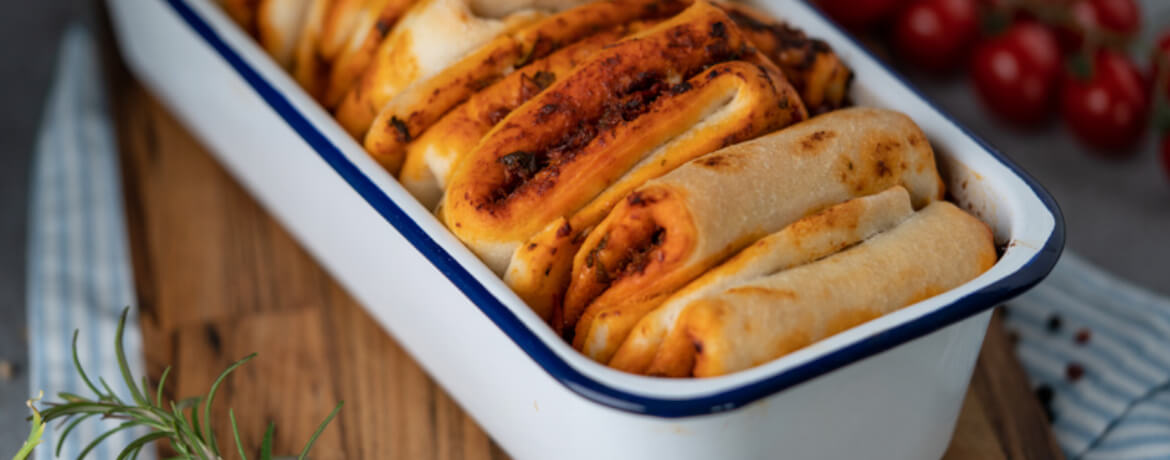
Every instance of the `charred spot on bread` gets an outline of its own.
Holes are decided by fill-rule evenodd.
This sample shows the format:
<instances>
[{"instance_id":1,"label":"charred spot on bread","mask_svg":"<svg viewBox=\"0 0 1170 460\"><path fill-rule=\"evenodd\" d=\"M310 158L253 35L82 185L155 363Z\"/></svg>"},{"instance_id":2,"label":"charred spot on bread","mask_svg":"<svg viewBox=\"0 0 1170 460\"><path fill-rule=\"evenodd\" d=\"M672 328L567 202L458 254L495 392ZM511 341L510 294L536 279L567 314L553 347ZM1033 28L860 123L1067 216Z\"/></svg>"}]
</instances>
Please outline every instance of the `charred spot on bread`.
<instances>
[{"instance_id":1,"label":"charred spot on bread","mask_svg":"<svg viewBox=\"0 0 1170 460\"><path fill-rule=\"evenodd\" d=\"M405 122L396 116L392 116L389 121L390 125L394 128L396 135L398 141L404 144L412 141L412 137L408 127Z\"/></svg>"},{"instance_id":2,"label":"charred spot on bread","mask_svg":"<svg viewBox=\"0 0 1170 460\"><path fill-rule=\"evenodd\" d=\"M500 75L491 75L468 81L465 85L474 92L478 92L489 87L501 79Z\"/></svg>"},{"instance_id":3,"label":"charred spot on bread","mask_svg":"<svg viewBox=\"0 0 1170 460\"><path fill-rule=\"evenodd\" d=\"M630 206L639 207L645 207L654 204L657 200L655 197L648 196L640 191L636 191L629 194L627 201Z\"/></svg>"},{"instance_id":4,"label":"charred spot on bread","mask_svg":"<svg viewBox=\"0 0 1170 460\"><path fill-rule=\"evenodd\" d=\"M497 160L504 168L505 172L508 177L514 177L520 180L528 180L545 166L541 157L535 153L523 151L516 151L501 157Z\"/></svg>"},{"instance_id":5,"label":"charred spot on bread","mask_svg":"<svg viewBox=\"0 0 1170 460\"><path fill-rule=\"evenodd\" d=\"M727 29L726 25L721 20L712 24L710 34L712 37L719 38L725 38L727 33Z\"/></svg>"},{"instance_id":6,"label":"charred spot on bread","mask_svg":"<svg viewBox=\"0 0 1170 460\"><path fill-rule=\"evenodd\" d=\"M556 236L559 238L563 238L569 236L572 232L572 226L567 220L562 226L557 229Z\"/></svg>"},{"instance_id":7,"label":"charred spot on bread","mask_svg":"<svg viewBox=\"0 0 1170 460\"><path fill-rule=\"evenodd\" d=\"M721 155L711 155L697 160L699 165L714 169L718 169L727 163L727 159Z\"/></svg>"},{"instance_id":8,"label":"charred spot on bread","mask_svg":"<svg viewBox=\"0 0 1170 460\"><path fill-rule=\"evenodd\" d=\"M836 133L831 131L819 130L804 138L800 142L801 149L806 153L810 153L816 149L821 144L825 141L836 137Z\"/></svg>"},{"instance_id":9,"label":"charred spot on bread","mask_svg":"<svg viewBox=\"0 0 1170 460\"><path fill-rule=\"evenodd\" d=\"M494 126L508 116L511 112L507 107L498 107L488 112L487 117L489 122Z\"/></svg>"},{"instance_id":10,"label":"charred spot on bread","mask_svg":"<svg viewBox=\"0 0 1170 460\"><path fill-rule=\"evenodd\" d=\"M389 18L379 18L375 24L375 28L380 37L386 37L392 29L394 25L394 21Z\"/></svg>"},{"instance_id":11,"label":"charred spot on bread","mask_svg":"<svg viewBox=\"0 0 1170 460\"><path fill-rule=\"evenodd\" d=\"M536 72L531 75L526 74L522 75L526 82L535 85L538 89L542 91L552 85L556 80L556 75L551 72L541 70Z\"/></svg>"}]
</instances>

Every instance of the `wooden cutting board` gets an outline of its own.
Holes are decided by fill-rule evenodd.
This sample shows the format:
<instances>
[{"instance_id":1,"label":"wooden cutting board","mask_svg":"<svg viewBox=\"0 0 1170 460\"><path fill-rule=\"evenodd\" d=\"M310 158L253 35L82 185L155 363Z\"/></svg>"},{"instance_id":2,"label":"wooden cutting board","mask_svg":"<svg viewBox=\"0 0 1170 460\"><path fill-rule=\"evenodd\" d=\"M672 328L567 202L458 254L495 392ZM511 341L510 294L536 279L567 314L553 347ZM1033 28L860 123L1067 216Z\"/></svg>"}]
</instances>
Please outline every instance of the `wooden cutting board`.
<instances>
[{"instance_id":1,"label":"wooden cutting board","mask_svg":"<svg viewBox=\"0 0 1170 460\"><path fill-rule=\"evenodd\" d=\"M164 108L123 73L115 72L113 90L121 149L126 209L148 374L155 383L166 365L175 366L167 382L168 397L177 399L204 393L220 370L253 351L260 356L233 375L221 389L213 413L216 426L227 427L227 407L235 409L245 447L256 453L266 424L276 423L275 451L295 454L337 401L346 400L346 405L315 446L313 459L503 459L509 457L460 408L270 216L218 164ZM1041 459L1062 457L997 318L990 329L946 460ZM233 446L221 428L219 445Z\"/></svg>"}]
</instances>

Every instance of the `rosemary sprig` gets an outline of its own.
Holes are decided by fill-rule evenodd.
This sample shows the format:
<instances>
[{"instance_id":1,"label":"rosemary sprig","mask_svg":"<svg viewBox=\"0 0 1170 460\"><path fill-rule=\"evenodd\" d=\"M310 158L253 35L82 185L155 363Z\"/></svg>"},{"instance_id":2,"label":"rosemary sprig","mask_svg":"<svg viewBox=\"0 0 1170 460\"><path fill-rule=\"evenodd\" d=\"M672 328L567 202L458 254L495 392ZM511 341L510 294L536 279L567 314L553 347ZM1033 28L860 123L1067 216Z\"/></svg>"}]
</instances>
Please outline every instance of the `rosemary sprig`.
<instances>
[{"instance_id":1,"label":"rosemary sprig","mask_svg":"<svg viewBox=\"0 0 1170 460\"><path fill-rule=\"evenodd\" d=\"M126 403L114 393L104 379L99 377L100 388L90 380L78 358L77 345L78 332L74 332L72 349L74 364L86 387L94 394L92 398L64 392L58 394L60 402L46 403L47 407L39 410L35 404L40 398L27 402L32 414L30 436L12 460L26 460L41 441L45 426L54 421L60 420L65 429L61 432L55 453L58 457L65 439L81 423L96 416L100 419L116 419L124 422L89 442L77 458L81 460L104 440L120 431L142 427L147 427L150 431L124 447L116 460L134 460L145 445L166 439L182 459L221 460L222 454L217 444L210 418L210 411L218 386L236 369L256 356L252 354L231 365L217 377L206 396L191 398L163 406L163 389L171 369L164 370L153 399L145 377L140 388L132 375L123 347L123 333L129 310L122 311L115 338L115 351L121 375L133 399ZM312 435L298 458L305 459L312 446L343 405L341 401ZM270 423L262 440L259 460L272 460L271 448L274 429ZM229 409L232 436L241 459L247 460L236 423L234 412Z\"/></svg>"},{"instance_id":2,"label":"rosemary sprig","mask_svg":"<svg viewBox=\"0 0 1170 460\"><path fill-rule=\"evenodd\" d=\"M41 443L44 430L44 422L40 413L35 406L35 402L39 400L41 396L28 401L27 404L32 413L31 420L31 427L29 436L14 457L14 460L24 460L30 455L35 447Z\"/></svg>"}]
</instances>

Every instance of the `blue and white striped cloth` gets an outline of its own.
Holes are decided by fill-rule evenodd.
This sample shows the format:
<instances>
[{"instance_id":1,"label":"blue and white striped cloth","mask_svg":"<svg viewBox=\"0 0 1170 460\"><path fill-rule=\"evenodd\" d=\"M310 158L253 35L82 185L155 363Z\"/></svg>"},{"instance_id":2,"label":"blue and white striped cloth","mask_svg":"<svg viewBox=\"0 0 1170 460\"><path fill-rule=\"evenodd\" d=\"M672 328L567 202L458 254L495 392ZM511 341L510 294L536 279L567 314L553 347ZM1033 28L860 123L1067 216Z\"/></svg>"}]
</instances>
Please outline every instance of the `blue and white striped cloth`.
<instances>
[{"instance_id":1,"label":"blue and white striped cloth","mask_svg":"<svg viewBox=\"0 0 1170 460\"><path fill-rule=\"evenodd\" d=\"M44 389L48 400L57 400L56 392L89 393L72 364L71 345L73 330L80 330L78 345L80 359L91 379L104 376L114 390L129 398L116 363L113 345L118 317L124 307L135 303L124 223L116 145L108 113L105 88L95 47L87 31L74 27L66 33L59 56L56 80L49 96L34 159L30 213L29 275L27 288L30 347L30 382L34 394ZM99 421L92 417L74 431L61 449L62 458L76 458L86 444L120 423L116 420ZM144 432L122 431L107 439L86 458L112 460L127 445ZM135 318L130 320L125 335L126 350L136 375L141 375L141 338ZM45 443L35 450L36 460L52 459L59 427L51 425L46 431ZM146 449L139 458L155 458L154 451Z\"/></svg>"},{"instance_id":2,"label":"blue and white striped cloth","mask_svg":"<svg viewBox=\"0 0 1170 460\"><path fill-rule=\"evenodd\" d=\"M1054 432L1067 457L1101 460L1124 459L1170 459L1170 299L1162 298L1101 271L1074 254L1066 253L1050 277L1030 292L1008 303L1007 328L1018 337L1017 353L1035 386L1050 388Z\"/></svg>"},{"instance_id":3,"label":"blue and white striped cloth","mask_svg":"<svg viewBox=\"0 0 1170 460\"><path fill-rule=\"evenodd\" d=\"M31 346L31 382L33 390L83 392L85 388L74 371L69 350L72 331L81 328L80 357L91 375L118 376L112 345L117 317L123 306L134 304L120 196L116 149L93 45L84 30L72 29L66 35L39 142L34 172L28 285ZM1170 459L1170 301L1125 283L1067 253L1049 279L1029 293L1009 303L1008 327L1018 335L1018 354L1035 385L1051 388L1055 435L1070 460ZM84 443L101 433L95 424L86 424L61 451L65 457L76 457ZM141 370L141 338L133 319L126 333L127 353L135 370ZM137 433L121 433L107 440L90 458L110 459ZM39 460L51 458L54 430L49 428L47 445L36 452ZM1079 378L1070 378L1071 365L1084 372Z\"/></svg>"}]
</instances>

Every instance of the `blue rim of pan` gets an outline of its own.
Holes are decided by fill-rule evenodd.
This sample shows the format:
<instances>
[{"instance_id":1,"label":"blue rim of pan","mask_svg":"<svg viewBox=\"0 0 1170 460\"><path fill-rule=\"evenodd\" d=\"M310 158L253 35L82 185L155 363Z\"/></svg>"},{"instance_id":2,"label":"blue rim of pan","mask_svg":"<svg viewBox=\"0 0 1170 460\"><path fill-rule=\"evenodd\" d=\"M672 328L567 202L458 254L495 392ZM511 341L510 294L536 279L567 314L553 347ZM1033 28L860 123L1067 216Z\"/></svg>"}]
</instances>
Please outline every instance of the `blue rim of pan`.
<instances>
[{"instance_id":1,"label":"blue rim of pan","mask_svg":"<svg viewBox=\"0 0 1170 460\"><path fill-rule=\"evenodd\" d=\"M997 305L1026 291L1045 278L1055 265L1064 247L1065 233L1063 214L1052 196L1030 176L1001 153L939 110L882 61L870 56L924 101L1022 179L1054 217L1054 228L1042 249L1018 270L1007 277L914 320L866 338L780 373L713 394L681 399L656 398L629 393L598 382L575 369L560 357L421 228L388 196L381 190L276 89L219 36L211 26L183 0L166 0L181 19L232 67L246 83L372 207L455 285L518 346L555 379L577 394L596 403L626 412L664 418L692 417L732 410L928 334ZM858 49L868 52L850 36L846 35Z\"/></svg>"}]
</instances>

